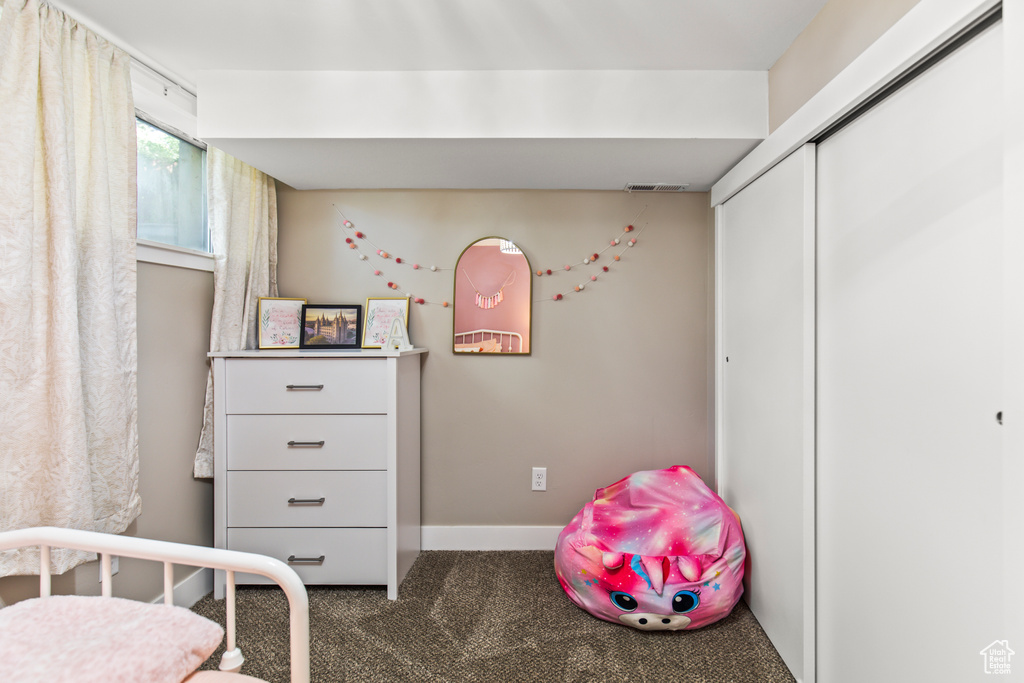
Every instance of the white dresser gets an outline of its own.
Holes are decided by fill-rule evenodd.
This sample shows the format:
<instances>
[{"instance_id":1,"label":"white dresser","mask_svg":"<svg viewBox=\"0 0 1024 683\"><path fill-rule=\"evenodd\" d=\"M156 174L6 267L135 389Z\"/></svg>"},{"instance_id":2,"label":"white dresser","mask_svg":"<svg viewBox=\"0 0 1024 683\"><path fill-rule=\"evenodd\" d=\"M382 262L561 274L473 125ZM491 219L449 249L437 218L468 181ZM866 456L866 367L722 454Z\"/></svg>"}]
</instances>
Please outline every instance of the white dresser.
<instances>
[{"instance_id":1,"label":"white dresser","mask_svg":"<svg viewBox=\"0 0 1024 683\"><path fill-rule=\"evenodd\" d=\"M291 565L306 584L387 585L388 598L397 599L398 587L420 551L420 361L424 348L407 351L304 351L295 350L210 352L213 363L215 423L215 462L214 497L215 547L269 554ZM239 574L235 583L266 583L262 576ZM224 577L219 571L214 595L223 596Z\"/></svg>"}]
</instances>

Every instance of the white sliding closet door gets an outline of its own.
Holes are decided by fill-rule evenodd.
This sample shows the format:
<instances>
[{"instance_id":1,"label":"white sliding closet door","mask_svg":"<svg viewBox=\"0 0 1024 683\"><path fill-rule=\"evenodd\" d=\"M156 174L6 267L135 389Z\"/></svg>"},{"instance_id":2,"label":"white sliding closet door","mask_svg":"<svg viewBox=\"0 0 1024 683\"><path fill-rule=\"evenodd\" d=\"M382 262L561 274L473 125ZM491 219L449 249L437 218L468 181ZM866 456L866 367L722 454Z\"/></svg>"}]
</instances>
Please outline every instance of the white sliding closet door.
<instances>
[{"instance_id":1,"label":"white sliding closet door","mask_svg":"<svg viewBox=\"0 0 1024 683\"><path fill-rule=\"evenodd\" d=\"M813 485L814 233L814 146L806 144L716 209L719 332L717 474L720 495L741 517L749 555L745 600L797 679L807 683L814 681Z\"/></svg>"},{"instance_id":2,"label":"white sliding closet door","mask_svg":"<svg viewBox=\"0 0 1024 683\"><path fill-rule=\"evenodd\" d=\"M1001 436L996 414L1000 411L1002 277L1001 273L1002 27L997 23L818 146L818 221L817 674L826 683L987 681L980 650L1005 636L1002 614Z\"/></svg>"}]
</instances>

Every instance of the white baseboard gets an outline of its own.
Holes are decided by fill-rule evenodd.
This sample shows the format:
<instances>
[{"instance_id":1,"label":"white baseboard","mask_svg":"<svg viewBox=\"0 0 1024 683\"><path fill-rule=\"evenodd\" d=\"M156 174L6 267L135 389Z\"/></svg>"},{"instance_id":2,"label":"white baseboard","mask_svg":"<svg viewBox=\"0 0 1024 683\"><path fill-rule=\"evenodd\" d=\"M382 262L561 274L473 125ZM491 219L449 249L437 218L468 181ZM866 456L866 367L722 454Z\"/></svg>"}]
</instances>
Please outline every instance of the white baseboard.
<instances>
[{"instance_id":1,"label":"white baseboard","mask_svg":"<svg viewBox=\"0 0 1024 683\"><path fill-rule=\"evenodd\" d=\"M563 527L559 526L424 526L421 530L421 545L423 550L553 550L558 536ZM207 568L197 570L174 586L174 605L189 608L213 590L214 570ZM162 593L151 602L163 603Z\"/></svg>"},{"instance_id":2,"label":"white baseboard","mask_svg":"<svg viewBox=\"0 0 1024 683\"><path fill-rule=\"evenodd\" d=\"M213 591L214 583L214 570L210 568L200 568L174 586L174 596L173 605L190 608L203 597ZM165 595L162 593L151 602L155 604L162 603Z\"/></svg>"},{"instance_id":3,"label":"white baseboard","mask_svg":"<svg viewBox=\"0 0 1024 683\"><path fill-rule=\"evenodd\" d=\"M559 526L422 526L421 531L421 546L423 550L553 550L559 534L563 527Z\"/></svg>"}]
</instances>

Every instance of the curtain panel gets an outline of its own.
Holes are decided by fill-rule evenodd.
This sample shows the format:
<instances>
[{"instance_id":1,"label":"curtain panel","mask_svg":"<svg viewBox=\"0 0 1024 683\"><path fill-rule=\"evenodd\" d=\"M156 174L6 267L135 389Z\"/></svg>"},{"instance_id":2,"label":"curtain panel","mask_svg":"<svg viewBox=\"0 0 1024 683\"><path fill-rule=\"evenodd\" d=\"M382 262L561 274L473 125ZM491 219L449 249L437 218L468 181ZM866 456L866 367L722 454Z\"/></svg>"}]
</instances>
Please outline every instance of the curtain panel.
<instances>
[{"instance_id":1,"label":"curtain panel","mask_svg":"<svg viewBox=\"0 0 1024 683\"><path fill-rule=\"evenodd\" d=\"M264 173L211 146L207 155L208 181L208 212L211 241L215 257L214 274L214 299L210 346L210 351L228 351L257 348L256 321L259 297L277 297L277 209L275 180ZM194 477L213 478L213 380L211 372L208 376L202 433L194 462Z\"/></svg>"},{"instance_id":2,"label":"curtain panel","mask_svg":"<svg viewBox=\"0 0 1024 683\"><path fill-rule=\"evenodd\" d=\"M135 223L136 219L136 139L128 55L58 11L35 0L7 0L0 16L0 314L0 530L46 525L119 533L142 511L138 488ZM0 552L0 576L38 573L38 549ZM58 574L94 557L87 552L53 549L53 571Z\"/></svg>"}]
</instances>

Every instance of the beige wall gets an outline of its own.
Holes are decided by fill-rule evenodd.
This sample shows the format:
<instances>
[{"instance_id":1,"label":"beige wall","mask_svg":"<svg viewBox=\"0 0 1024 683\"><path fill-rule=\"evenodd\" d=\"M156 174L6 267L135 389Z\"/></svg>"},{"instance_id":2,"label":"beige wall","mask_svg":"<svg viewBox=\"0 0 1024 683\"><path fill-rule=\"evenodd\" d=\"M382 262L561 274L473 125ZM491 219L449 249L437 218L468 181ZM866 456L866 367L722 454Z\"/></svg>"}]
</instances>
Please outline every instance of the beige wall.
<instances>
[{"instance_id":1,"label":"beige wall","mask_svg":"<svg viewBox=\"0 0 1024 683\"><path fill-rule=\"evenodd\" d=\"M213 273L160 265L139 263L139 383L140 488L143 504L142 513L130 535L209 546L213 546L213 480L195 480L192 475L194 457L200 433L208 367L206 357L208 351L213 300ZM132 589L139 594L162 592L160 567L145 563L149 575L154 578L147 588L140 583L130 584L125 560L122 564L122 590ZM195 570L180 566L176 571L176 581Z\"/></svg>"},{"instance_id":2,"label":"beige wall","mask_svg":"<svg viewBox=\"0 0 1024 683\"><path fill-rule=\"evenodd\" d=\"M826 84L910 10L920 0L830 0L772 67L769 72L769 132L774 131Z\"/></svg>"},{"instance_id":3,"label":"beige wall","mask_svg":"<svg viewBox=\"0 0 1024 683\"><path fill-rule=\"evenodd\" d=\"M144 263L138 263L138 409L139 423L141 516L128 528L127 535L212 546L212 482L192 479L192 463L200 429L207 368L204 357L208 349L213 292L212 273ZM114 595L149 600L163 593L161 565L121 559L119 573L114 578ZM54 593L98 594L98 563L92 562L54 579ZM38 577L11 577L0 579L0 605L38 595ZM195 570L177 566L175 580L179 581Z\"/></svg>"},{"instance_id":4,"label":"beige wall","mask_svg":"<svg viewBox=\"0 0 1024 683\"><path fill-rule=\"evenodd\" d=\"M365 303L365 297L394 295L346 246L334 202L378 247L425 266L452 267L464 247L481 236L508 236L522 247L535 270L577 262L608 244L645 204L649 206L636 225L649 224L634 247L585 291L555 303L549 297L590 277L576 272L534 279L533 336L533 354L525 357L456 356L451 352L452 308L413 305L409 331L415 345L429 348L422 365L422 518L425 525L565 525L596 490L634 471L684 464L706 477L710 475L708 408L710 323L709 211L707 194L629 194L621 192L469 191L298 191L279 185L279 295L307 297L311 303ZM436 302L452 299L453 272L431 273L386 261L382 271L417 296ZM532 466L548 467L548 491L530 492ZM610 250L598 264L612 263Z\"/></svg>"}]
</instances>

